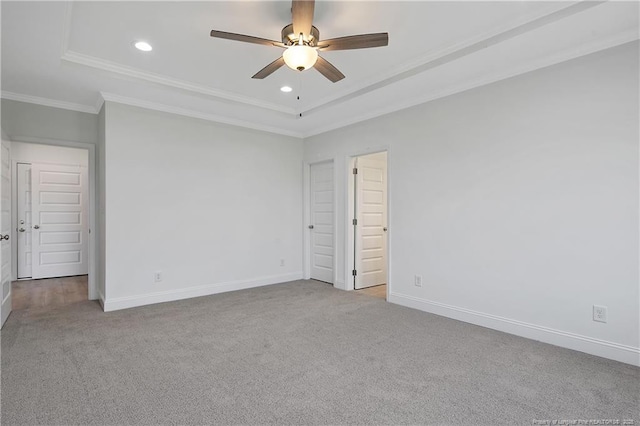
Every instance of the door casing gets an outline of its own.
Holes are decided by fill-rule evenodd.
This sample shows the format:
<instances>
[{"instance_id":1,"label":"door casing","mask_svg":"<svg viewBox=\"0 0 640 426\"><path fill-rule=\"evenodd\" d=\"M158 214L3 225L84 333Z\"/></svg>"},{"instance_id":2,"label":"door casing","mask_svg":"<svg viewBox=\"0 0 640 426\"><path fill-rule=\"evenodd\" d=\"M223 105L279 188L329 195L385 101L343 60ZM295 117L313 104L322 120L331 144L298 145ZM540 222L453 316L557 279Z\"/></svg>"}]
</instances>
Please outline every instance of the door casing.
<instances>
[{"instance_id":1,"label":"door casing","mask_svg":"<svg viewBox=\"0 0 640 426\"><path fill-rule=\"evenodd\" d=\"M4 237L0 243L0 328L3 326L11 312L12 304L12 266L11 257L12 253L10 240L14 239L15 233L11 231L12 227L11 216L12 189L11 188L11 148L10 141L3 136L1 145L0 162L2 169L0 187L0 233Z\"/></svg>"}]
</instances>

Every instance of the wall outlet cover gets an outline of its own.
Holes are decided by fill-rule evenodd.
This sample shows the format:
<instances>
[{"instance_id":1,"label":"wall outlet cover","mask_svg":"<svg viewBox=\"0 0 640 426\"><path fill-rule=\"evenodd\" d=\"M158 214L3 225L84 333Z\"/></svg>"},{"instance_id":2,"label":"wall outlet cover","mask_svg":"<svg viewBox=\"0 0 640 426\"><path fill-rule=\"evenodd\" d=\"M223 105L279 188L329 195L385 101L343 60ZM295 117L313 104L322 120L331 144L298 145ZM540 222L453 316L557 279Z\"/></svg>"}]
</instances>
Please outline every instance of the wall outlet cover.
<instances>
[{"instance_id":1,"label":"wall outlet cover","mask_svg":"<svg viewBox=\"0 0 640 426\"><path fill-rule=\"evenodd\" d=\"M607 307L605 306L597 305L593 305L593 321L605 323L607 322Z\"/></svg>"}]
</instances>

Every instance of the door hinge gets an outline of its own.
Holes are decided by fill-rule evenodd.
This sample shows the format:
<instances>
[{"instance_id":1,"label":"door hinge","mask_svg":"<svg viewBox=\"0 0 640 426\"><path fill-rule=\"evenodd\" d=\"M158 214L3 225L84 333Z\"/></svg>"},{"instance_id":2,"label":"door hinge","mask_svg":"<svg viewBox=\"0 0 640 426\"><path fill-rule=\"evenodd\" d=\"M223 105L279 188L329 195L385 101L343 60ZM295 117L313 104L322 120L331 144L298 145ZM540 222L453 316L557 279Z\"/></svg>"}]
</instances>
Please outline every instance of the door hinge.
<instances>
[{"instance_id":1,"label":"door hinge","mask_svg":"<svg viewBox=\"0 0 640 426\"><path fill-rule=\"evenodd\" d=\"M353 168L353 174L356 175L358 174L358 170L357 168Z\"/></svg>"},{"instance_id":2,"label":"door hinge","mask_svg":"<svg viewBox=\"0 0 640 426\"><path fill-rule=\"evenodd\" d=\"M352 276L355 276L353 277L357 276L357 272L354 268L354 270L352 270Z\"/></svg>"},{"instance_id":3,"label":"door hinge","mask_svg":"<svg viewBox=\"0 0 640 426\"><path fill-rule=\"evenodd\" d=\"M354 225L357 225L357 219L354 218L352 221L353 226Z\"/></svg>"}]
</instances>

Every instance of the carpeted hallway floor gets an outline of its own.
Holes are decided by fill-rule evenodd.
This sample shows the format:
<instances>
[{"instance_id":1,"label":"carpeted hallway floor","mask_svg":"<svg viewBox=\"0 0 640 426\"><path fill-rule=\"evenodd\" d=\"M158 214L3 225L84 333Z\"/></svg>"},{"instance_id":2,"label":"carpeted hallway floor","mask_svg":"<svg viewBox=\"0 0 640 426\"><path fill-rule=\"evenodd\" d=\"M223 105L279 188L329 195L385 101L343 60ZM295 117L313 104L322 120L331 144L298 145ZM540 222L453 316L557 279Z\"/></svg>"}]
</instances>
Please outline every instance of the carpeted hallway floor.
<instances>
[{"instance_id":1,"label":"carpeted hallway floor","mask_svg":"<svg viewBox=\"0 0 640 426\"><path fill-rule=\"evenodd\" d=\"M375 297L336 290L328 285L311 281L301 281L103 314L98 304L87 302L49 311L27 310L12 313L2 333L2 424L268 424L418 424L531 425L535 419L633 419L639 425L640 369L631 366L513 336L391 304Z\"/></svg>"}]
</instances>

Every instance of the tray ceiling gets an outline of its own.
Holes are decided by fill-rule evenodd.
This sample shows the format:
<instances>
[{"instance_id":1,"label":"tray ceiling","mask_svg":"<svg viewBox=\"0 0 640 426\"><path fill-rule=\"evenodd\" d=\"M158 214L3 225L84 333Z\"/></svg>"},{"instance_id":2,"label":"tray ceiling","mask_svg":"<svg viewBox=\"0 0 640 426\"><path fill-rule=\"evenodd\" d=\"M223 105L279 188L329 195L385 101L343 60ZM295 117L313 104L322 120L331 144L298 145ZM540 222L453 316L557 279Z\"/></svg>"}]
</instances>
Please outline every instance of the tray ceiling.
<instances>
[{"instance_id":1,"label":"tray ceiling","mask_svg":"<svg viewBox=\"0 0 640 426\"><path fill-rule=\"evenodd\" d=\"M283 67L265 80L253 80L249 77L282 54L279 48L209 38L211 28L278 40L282 27L290 23L290 2L2 2L2 97L95 112L104 99L301 137L318 133L565 60L638 39L638 2L441 2L317 1L314 22L322 39L362 33L389 32L389 47L347 51L325 52L323 56L340 69L347 78L332 84L313 69L301 73ZM146 40L154 47L152 52L142 53L132 46L138 40ZM284 94L278 89L286 84L295 90Z\"/></svg>"}]
</instances>

